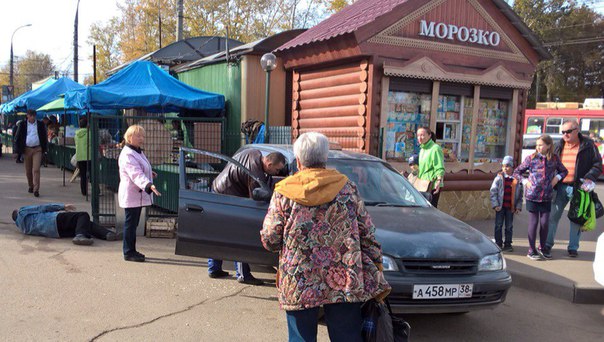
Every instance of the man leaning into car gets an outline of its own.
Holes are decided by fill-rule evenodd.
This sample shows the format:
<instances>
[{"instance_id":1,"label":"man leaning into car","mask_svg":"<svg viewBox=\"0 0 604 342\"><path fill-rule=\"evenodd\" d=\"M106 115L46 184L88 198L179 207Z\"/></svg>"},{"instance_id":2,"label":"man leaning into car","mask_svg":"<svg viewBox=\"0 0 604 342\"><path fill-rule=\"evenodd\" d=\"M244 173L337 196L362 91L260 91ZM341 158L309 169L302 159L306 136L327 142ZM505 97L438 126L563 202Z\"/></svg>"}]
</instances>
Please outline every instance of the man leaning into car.
<instances>
[{"instance_id":1,"label":"man leaning into car","mask_svg":"<svg viewBox=\"0 0 604 342\"><path fill-rule=\"evenodd\" d=\"M274 152L264 156L259 150L253 149L247 149L234 155L232 158L251 171L251 173L268 184L271 184L270 177L278 174L285 165L286 161L284 155L278 152ZM234 164L229 163L221 173L217 176L212 185L212 190L217 193L242 197L246 197L251 198L253 190L260 186L250 176ZM263 281L252 276L250 269L249 264L240 262L235 262L237 280L241 283L255 285L262 285ZM226 277L230 274L222 270L222 260L212 259L208 259L208 272L210 278L219 278Z\"/></svg>"}]
</instances>

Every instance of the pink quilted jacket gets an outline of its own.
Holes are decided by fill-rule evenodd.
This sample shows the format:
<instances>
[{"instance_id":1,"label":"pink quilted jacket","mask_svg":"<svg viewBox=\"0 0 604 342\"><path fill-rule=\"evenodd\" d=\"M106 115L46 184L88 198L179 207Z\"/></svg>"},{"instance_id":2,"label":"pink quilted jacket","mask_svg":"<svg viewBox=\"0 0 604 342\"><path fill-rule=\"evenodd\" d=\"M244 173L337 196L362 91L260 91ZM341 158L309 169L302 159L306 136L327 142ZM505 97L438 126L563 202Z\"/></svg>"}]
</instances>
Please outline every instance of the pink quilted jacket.
<instances>
[{"instance_id":1,"label":"pink quilted jacket","mask_svg":"<svg viewBox=\"0 0 604 342\"><path fill-rule=\"evenodd\" d=\"M118 194L119 206L122 208L129 208L147 206L152 205L152 195L145 192L145 187L152 182L152 170L149 162L142 151L139 153L128 146L124 146L118 160L120 179Z\"/></svg>"}]
</instances>

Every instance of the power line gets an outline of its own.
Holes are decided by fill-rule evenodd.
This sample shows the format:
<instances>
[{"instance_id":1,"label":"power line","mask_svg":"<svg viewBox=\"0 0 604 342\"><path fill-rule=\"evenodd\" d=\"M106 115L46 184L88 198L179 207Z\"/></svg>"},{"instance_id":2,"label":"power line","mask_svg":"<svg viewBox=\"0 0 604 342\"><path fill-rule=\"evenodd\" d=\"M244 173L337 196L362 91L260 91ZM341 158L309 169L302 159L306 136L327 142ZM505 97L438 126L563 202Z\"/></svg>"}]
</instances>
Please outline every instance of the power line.
<instances>
[{"instance_id":1,"label":"power line","mask_svg":"<svg viewBox=\"0 0 604 342\"><path fill-rule=\"evenodd\" d=\"M553 42L546 43L542 44L546 47L559 46L571 45L586 44L600 42L604 42L604 36L598 36L600 37L595 37L581 38L572 40L564 41L564 40Z\"/></svg>"}]
</instances>

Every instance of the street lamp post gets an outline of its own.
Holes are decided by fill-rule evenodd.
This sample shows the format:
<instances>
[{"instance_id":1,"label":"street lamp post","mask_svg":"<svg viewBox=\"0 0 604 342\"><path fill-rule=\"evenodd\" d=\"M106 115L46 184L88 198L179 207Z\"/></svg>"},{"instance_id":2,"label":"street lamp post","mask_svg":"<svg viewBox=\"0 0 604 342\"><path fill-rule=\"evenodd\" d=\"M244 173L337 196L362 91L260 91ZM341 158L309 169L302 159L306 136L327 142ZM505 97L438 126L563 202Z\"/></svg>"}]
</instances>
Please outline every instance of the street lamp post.
<instances>
[{"instance_id":1,"label":"street lamp post","mask_svg":"<svg viewBox=\"0 0 604 342\"><path fill-rule=\"evenodd\" d=\"M266 83L265 106L265 119L264 117L265 131L264 142L267 143L269 142L269 103L270 81L270 73L275 69L277 64L275 55L271 53L265 53L262 57L260 62L263 70L266 72Z\"/></svg>"},{"instance_id":2,"label":"street lamp post","mask_svg":"<svg viewBox=\"0 0 604 342\"><path fill-rule=\"evenodd\" d=\"M20 29L26 27L33 26L30 24L26 24L15 29L11 37L10 59L10 78L9 83L12 89L13 83L13 38L16 32Z\"/></svg>"}]
</instances>

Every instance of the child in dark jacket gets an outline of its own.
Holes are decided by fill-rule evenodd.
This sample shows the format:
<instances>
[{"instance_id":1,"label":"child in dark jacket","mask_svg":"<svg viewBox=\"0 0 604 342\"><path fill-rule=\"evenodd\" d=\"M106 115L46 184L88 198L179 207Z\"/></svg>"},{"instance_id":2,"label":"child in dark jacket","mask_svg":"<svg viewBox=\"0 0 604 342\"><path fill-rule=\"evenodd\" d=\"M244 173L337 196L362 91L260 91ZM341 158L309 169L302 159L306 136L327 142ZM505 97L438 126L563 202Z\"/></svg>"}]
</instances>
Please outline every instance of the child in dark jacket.
<instances>
[{"instance_id":1,"label":"child in dark jacket","mask_svg":"<svg viewBox=\"0 0 604 342\"><path fill-rule=\"evenodd\" d=\"M531 155L526 157L522 164L517 167L513 174L516 178L521 179L523 173L528 171L529 175L528 179L523 181L525 188L526 208L529 213L529 225L528 230L529 250L527 256L534 261L548 256L543 254L542 249L544 248L548 233L549 216L551 208L551 203L553 195L553 189L561 179L563 179L568 173L558 156L553 153L553 140L549 135L545 134L537 138L536 147L536 152ZM536 249L535 242L539 223L540 248Z\"/></svg>"},{"instance_id":2,"label":"child in dark jacket","mask_svg":"<svg viewBox=\"0 0 604 342\"><path fill-rule=\"evenodd\" d=\"M492 207L496 212L494 234L496 244L505 252L513 252L512 244L513 226L513 215L521 211L522 207L523 193L523 187L522 182L512 176L514 164L512 156L505 156L502 163L502 171L495 178L490 189L490 198ZM505 242L502 238L502 228L505 221Z\"/></svg>"}]
</instances>

